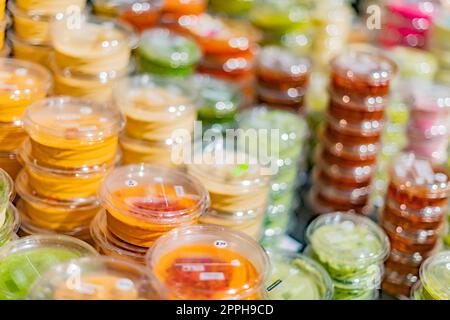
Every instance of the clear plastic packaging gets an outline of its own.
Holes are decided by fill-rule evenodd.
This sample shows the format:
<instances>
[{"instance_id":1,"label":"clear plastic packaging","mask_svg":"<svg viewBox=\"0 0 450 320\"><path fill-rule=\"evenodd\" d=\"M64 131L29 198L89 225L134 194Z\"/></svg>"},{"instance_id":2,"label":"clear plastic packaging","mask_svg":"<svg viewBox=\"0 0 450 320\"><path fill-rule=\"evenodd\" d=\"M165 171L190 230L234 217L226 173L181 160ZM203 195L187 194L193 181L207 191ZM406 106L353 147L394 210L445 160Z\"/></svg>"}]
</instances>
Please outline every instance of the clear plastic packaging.
<instances>
[{"instance_id":1,"label":"clear plastic packaging","mask_svg":"<svg viewBox=\"0 0 450 320\"><path fill-rule=\"evenodd\" d=\"M158 296L152 285L152 279L148 271L143 267L121 259L105 257L95 257L91 258L82 258L54 266L42 275L36 282L30 290L28 298L34 300L155 300ZM78 277L74 282L73 277Z\"/></svg>"},{"instance_id":2,"label":"clear plastic packaging","mask_svg":"<svg viewBox=\"0 0 450 320\"><path fill-rule=\"evenodd\" d=\"M429 258L421 265L420 272L420 276L421 284L413 290L412 298L418 300L450 300L450 294L449 286L450 282L450 272L449 268L450 258L450 251L444 251Z\"/></svg>"},{"instance_id":3,"label":"clear plastic packaging","mask_svg":"<svg viewBox=\"0 0 450 320\"><path fill-rule=\"evenodd\" d=\"M265 281L270 271L269 260L262 247L254 240L242 233L227 228L212 226L203 226L199 225L175 229L159 239L146 255L146 264L157 280L157 289L168 299L210 299L215 300L230 299L251 300L263 298Z\"/></svg>"},{"instance_id":4,"label":"clear plastic packaging","mask_svg":"<svg viewBox=\"0 0 450 320\"><path fill-rule=\"evenodd\" d=\"M0 168L1 168L13 179L15 179L18 173L22 168L22 167L19 161L18 162L18 157L16 152L2 153L0 151Z\"/></svg>"},{"instance_id":5,"label":"clear plastic packaging","mask_svg":"<svg viewBox=\"0 0 450 320\"><path fill-rule=\"evenodd\" d=\"M104 179L100 192L100 196L107 215L108 229L116 236L126 242L143 247L150 247L157 238L174 228L197 223L199 217L208 209L210 201L207 190L195 179L181 172L162 167L140 164L126 166L115 169Z\"/></svg>"},{"instance_id":6,"label":"clear plastic packaging","mask_svg":"<svg viewBox=\"0 0 450 320\"><path fill-rule=\"evenodd\" d=\"M67 261L79 257L96 255L94 248L82 241L71 237L59 235L41 235L37 236L29 236L10 242L0 249L0 297L3 299L25 299L30 288L39 276L53 266L61 262Z\"/></svg>"},{"instance_id":7,"label":"clear plastic packaging","mask_svg":"<svg viewBox=\"0 0 450 320\"><path fill-rule=\"evenodd\" d=\"M17 210L12 203L7 202L4 212L0 213L0 247L6 244L6 243L14 238L19 229L21 222L20 216Z\"/></svg>"}]
</instances>

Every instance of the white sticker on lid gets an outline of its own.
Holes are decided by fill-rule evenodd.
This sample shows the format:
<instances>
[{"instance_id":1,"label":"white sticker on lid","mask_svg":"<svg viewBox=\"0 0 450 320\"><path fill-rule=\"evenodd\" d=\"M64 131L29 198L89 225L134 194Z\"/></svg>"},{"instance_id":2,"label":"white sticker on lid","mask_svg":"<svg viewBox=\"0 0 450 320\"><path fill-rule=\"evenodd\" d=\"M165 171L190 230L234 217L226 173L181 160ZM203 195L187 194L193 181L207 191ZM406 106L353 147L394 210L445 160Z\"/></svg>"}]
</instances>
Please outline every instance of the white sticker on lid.
<instances>
[{"instance_id":1,"label":"white sticker on lid","mask_svg":"<svg viewBox=\"0 0 450 320\"><path fill-rule=\"evenodd\" d=\"M117 279L116 286L117 288L123 291L128 291L134 288L134 284L133 283L130 279L126 278L122 278L118 280Z\"/></svg>"},{"instance_id":2,"label":"white sticker on lid","mask_svg":"<svg viewBox=\"0 0 450 320\"><path fill-rule=\"evenodd\" d=\"M219 248L226 248L228 245L226 241L222 240L216 240L214 243L215 246Z\"/></svg>"},{"instance_id":3,"label":"white sticker on lid","mask_svg":"<svg viewBox=\"0 0 450 320\"><path fill-rule=\"evenodd\" d=\"M129 179L130 180L126 180L125 183L126 185L130 187L137 186L138 184L139 183L135 180Z\"/></svg>"},{"instance_id":4,"label":"white sticker on lid","mask_svg":"<svg viewBox=\"0 0 450 320\"><path fill-rule=\"evenodd\" d=\"M200 280L202 281L221 280L225 280L225 275L221 272L201 272L199 276Z\"/></svg>"},{"instance_id":5,"label":"white sticker on lid","mask_svg":"<svg viewBox=\"0 0 450 320\"><path fill-rule=\"evenodd\" d=\"M184 188L183 186L176 186L178 185L174 186L175 192L177 196L182 197L185 195Z\"/></svg>"}]
</instances>

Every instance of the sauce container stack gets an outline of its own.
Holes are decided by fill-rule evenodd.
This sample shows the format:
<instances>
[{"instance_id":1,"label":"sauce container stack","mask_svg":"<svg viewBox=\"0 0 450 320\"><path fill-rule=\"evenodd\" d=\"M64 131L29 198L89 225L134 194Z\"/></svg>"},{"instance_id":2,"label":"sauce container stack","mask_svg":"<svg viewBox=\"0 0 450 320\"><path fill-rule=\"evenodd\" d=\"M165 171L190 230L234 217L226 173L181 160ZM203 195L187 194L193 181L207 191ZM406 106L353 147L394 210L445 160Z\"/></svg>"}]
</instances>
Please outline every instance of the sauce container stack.
<instances>
[{"instance_id":1,"label":"sauce container stack","mask_svg":"<svg viewBox=\"0 0 450 320\"><path fill-rule=\"evenodd\" d=\"M194 150L196 157L201 157L202 161L192 161L187 166L188 173L198 179L207 189L211 198L211 207L209 211L200 217L200 223L224 226L239 230L258 240L262 237L263 229L263 222L268 203L268 196L270 185L270 169L260 165L260 160L239 147L235 149L231 147L234 143L223 142L223 144L215 142Z\"/></svg>"},{"instance_id":2,"label":"sauce container stack","mask_svg":"<svg viewBox=\"0 0 450 320\"><path fill-rule=\"evenodd\" d=\"M81 13L78 23L73 24L70 16L64 16L52 22L51 27L54 56L50 63L55 80L54 94L81 97L101 102L108 102L112 97L112 91L117 80L127 75L130 70L130 61L131 49L135 47L137 40L134 33L127 25L112 21L105 20Z\"/></svg>"},{"instance_id":3,"label":"sauce container stack","mask_svg":"<svg viewBox=\"0 0 450 320\"><path fill-rule=\"evenodd\" d=\"M162 295L164 299L181 300L258 300L265 298L265 283L270 271L269 259L261 246L253 239L242 233L226 228L214 226L196 226L178 228L168 233L157 240L146 256L146 264L156 279L156 288Z\"/></svg>"},{"instance_id":4,"label":"sauce container stack","mask_svg":"<svg viewBox=\"0 0 450 320\"><path fill-rule=\"evenodd\" d=\"M304 113L305 105L305 96L308 85L311 68L311 62L306 58L298 55L280 47L272 46L267 46L262 49L258 56L257 71L257 97L260 102L274 108L283 109L299 113Z\"/></svg>"},{"instance_id":5,"label":"sauce container stack","mask_svg":"<svg viewBox=\"0 0 450 320\"><path fill-rule=\"evenodd\" d=\"M333 60L330 84L330 102L328 106L324 128L317 151L316 163L313 175L313 186L309 195L310 204L315 213L325 213L338 210L343 211L353 210L358 213L368 214L369 206L369 195L372 189L372 181L376 168L377 156L381 146L381 138L384 122L384 111L388 102L388 97L391 80L395 72L395 66L390 60L374 50L356 48L352 48Z\"/></svg>"},{"instance_id":6,"label":"sauce container stack","mask_svg":"<svg viewBox=\"0 0 450 320\"><path fill-rule=\"evenodd\" d=\"M269 196L269 204L265 212L264 225L264 236L263 243L266 245L278 243L288 230L290 224L292 211L295 209L297 183L299 172L303 170L304 152L304 145L307 134L307 125L305 121L291 112L285 111L268 109L267 107L261 106L262 107L253 108L243 113L239 117L239 127L247 131L248 130L279 130L279 135L274 138L269 135L267 137L259 136L257 139L259 150L264 150L274 157L270 160L276 165L276 171L271 178ZM244 144L245 140L240 142Z\"/></svg>"},{"instance_id":7,"label":"sauce container stack","mask_svg":"<svg viewBox=\"0 0 450 320\"><path fill-rule=\"evenodd\" d=\"M0 78L1 83L0 90L0 100L1 104L0 111L0 168L4 169L14 180L21 167L17 159L17 151L27 136L23 126L23 114L26 108L31 104L46 97L52 86L52 78L50 73L44 68L39 65L26 61L15 59L8 59L2 58L0 61L0 69L1 73Z\"/></svg>"},{"instance_id":8,"label":"sauce container stack","mask_svg":"<svg viewBox=\"0 0 450 320\"><path fill-rule=\"evenodd\" d=\"M101 199L104 210L98 214L91 226L91 233L98 251L106 255L123 257L143 265L145 252L161 236L175 228L196 224L201 216L209 207L210 199L207 191L196 179L176 170L150 165L140 164L120 167L111 172L105 179L101 188Z\"/></svg>"},{"instance_id":9,"label":"sauce container stack","mask_svg":"<svg viewBox=\"0 0 450 320\"><path fill-rule=\"evenodd\" d=\"M16 179L16 189L21 199L18 205L23 221L21 229L23 234L61 233L78 237L84 240L89 239L89 224L100 208L98 197L99 186L106 173L118 162L118 136L122 126L122 117L109 105L70 97L56 97L38 101L26 109L24 120L24 127L30 137L21 147L19 154L24 167Z\"/></svg>"},{"instance_id":10,"label":"sauce container stack","mask_svg":"<svg viewBox=\"0 0 450 320\"><path fill-rule=\"evenodd\" d=\"M138 67L140 71L157 75L177 77L186 77L192 74L201 58L202 54L200 49L194 39L175 32L165 28L155 28L142 33L141 35L137 52Z\"/></svg>"},{"instance_id":11,"label":"sauce container stack","mask_svg":"<svg viewBox=\"0 0 450 320\"><path fill-rule=\"evenodd\" d=\"M306 231L306 236L309 243L304 252L308 254L325 268L333 281L334 291L333 300L377 300L383 273L383 263L389 252L389 241L383 230L368 218L348 213L337 212L322 215L311 222Z\"/></svg>"},{"instance_id":12,"label":"sauce container stack","mask_svg":"<svg viewBox=\"0 0 450 320\"><path fill-rule=\"evenodd\" d=\"M379 34L379 42L383 47L404 46L412 47L421 49L427 47L429 40L429 34L433 21L433 17L437 8L438 1L430 0L388 0L385 5L384 12L385 17L382 22L383 24Z\"/></svg>"},{"instance_id":13,"label":"sauce container stack","mask_svg":"<svg viewBox=\"0 0 450 320\"><path fill-rule=\"evenodd\" d=\"M450 131L450 89L448 86L429 83L417 82L410 86L410 114L407 132L407 136L408 140L406 150L413 152L420 157L428 159L435 164L445 164L448 156L447 151L449 145Z\"/></svg>"},{"instance_id":14,"label":"sauce container stack","mask_svg":"<svg viewBox=\"0 0 450 320\"><path fill-rule=\"evenodd\" d=\"M51 39L51 24L53 19L59 14L68 14L75 18L84 11L86 4L86 0L54 0L44 1L22 0L17 0L13 1L8 1L8 8L13 18L13 31L7 34L12 43L13 54L16 58L28 60L40 64L48 67L49 59L53 51Z\"/></svg>"},{"instance_id":15,"label":"sauce container stack","mask_svg":"<svg viewBox=\"0 0 450 320\"><path fill-rule=\"evenodd\" d=\"M445 85L450 85L450 42L449 44L450 36L450 9L446 8L446 10L442 10L436 17L433 24L431 42L429 47L430 50L435 56L438 61L439 69L436 76L436 80L441 83Z\"/></svg>"},{"instance_id":16,"label":"sauce container stack","mask_svg":"<svg viewBox=\"0 0 450 320\"><path fill-rule=\"evenodd\" d=\"M114 98L115 103L121 111L126 121L125 129L120 139L120 145L123 152L123 160L124 164L141 163L156 164L171 167L181 167L183 163L183 155L184 149L189 148L197 114L195 97L193 92L187 84L187 80L168 78L163 78L147 75L141 75L123 79L118 85L115 91Z\"/></svg>"},{"instance_id":17,"label":"sauce container stack","mask_svg":"<svg viewBox=\"0 0 450 320\"><path fill-rule=\"evenodd\" d=\"M93 10L96 15L109 18L116 18L133 26L136 32L141 32L156 25L159 21L162 12L162 8L165 1L163 0L93 0Z\"/></svg>"},{"instance_id":18,"label":"sauce container stack","mask_svg":"<svg viewBox=\"0 0 450 320\"><path fill-rule=\"evenodd\" d=\"M404 296L409 297L411 288L418 280L420 265L424 260L438 251L440 246L442 232L444 228L444 221L448 208L448 200L450 192L450 183L447 175L432 167L429 161L418 158L412 154L405 153L398 156L394 161L390 173L390 181L384 209L380 216L380 224L388 235L391 243L391 252L385 266L386 276L383 282L383 290L392 296Z\"/></svg>"}]
</instances>

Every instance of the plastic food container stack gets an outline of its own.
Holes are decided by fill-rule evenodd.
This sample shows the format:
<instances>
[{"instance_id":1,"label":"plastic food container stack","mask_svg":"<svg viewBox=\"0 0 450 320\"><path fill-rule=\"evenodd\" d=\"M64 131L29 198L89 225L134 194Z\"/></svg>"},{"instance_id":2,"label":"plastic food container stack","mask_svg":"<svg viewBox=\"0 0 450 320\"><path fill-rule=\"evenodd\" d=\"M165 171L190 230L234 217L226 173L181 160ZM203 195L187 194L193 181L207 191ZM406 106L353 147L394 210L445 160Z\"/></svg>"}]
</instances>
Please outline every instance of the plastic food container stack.
<instances>
[{"instance_id":1,"label":"plastic food container stack","mask_svg":"<svg viewBox=\"0 0 450 320\"><path fill-rule=\"evenodd\" d=\"M391 245L391 251L385 266L386 276L383 282L383 290L390 295L400 297L409 297L411 289L418 280L419 268L423 261L440 250L441 238L444 228L444 222L448 207L448 200L450 192L450 183L446 174L433 167L429 160L421 159L410 153L405 153L398 156L394 161L390 171L390 182L383 211L380 215L380 223L390 239Z\"/></svg>"},{"instance_id":2,"label":"plastic food container stack","mask_svg":"<svg viewBox=\"0 0 450 320\"><path fill-rule=\"evenodd\" d=\"M209 207L210 199L207 191L196 179L176 170L155 166L142 164L138 165L130 165L117 168L108 175L102 184L100 195L104 210L100 212L91 225L91 233L96 247L99 252L106 255L120 257L143 264L145 252L161 236L175 228L196 224L201 216Z\"/></svg>"},{"instance_id":3,"label":"plastic food container stack","mask_svg":"<svg viewBox=\"0 0 450 320\"><path fill-rule=\"evenodd\" d=\"M89 240L89 224L100 209L98 194L100 183L108 171L112 169L120 159L118 155L118 137L123 125L122 117L111 105L94 102L77 98L61 97L54 97L38 101L26 109L24 120L24 127L30 138L22 144L19 155L24 168L19 174L16 180L16 189L21 199L18 204L23 220L21 231L26 234L61 233L77 237L85 240Z\"/></svg>"},{"instance_id":4,"label":"plastic food container stack","mask_svg":"<svg viewBox=\"0 0 450 320\"><path fill-rule=\"evenodd\" d=\"M264 246L276 245L289 230L292 220L292 213L298 200L296 193L298 185L298 176L301 171L305 170L304 165L304 145L307 135L307 125L305 121L291 112L279 110L272 110L264 106L260 106L249 110L243 113L239 117L239 127L245 130L253 129L260 130L279 130L279 134L275 139L268 135L264 139L261 135L257 140L260 148L268 148L268 154L273 155L272 163L277 170L269 177L271 178L269 195L269 203L265 213L264 222L264 235L263 242ZM244 149L246 141L244 139L242 142Z\"/></svg>"},{"instance_id":5,"label":"plastic food container stack","mask_svg":"<svg viewBox=\"0 0 450 320\"><path fill-rule=\"evenodd\" d=\"M347 211L352 210L358 213L368 214L370 209L369 196L372 190L373 177L376 171L377 157L381 147L381 140L385 117L384 111L388 104L390 84L397 69L392 61L379 53L374 49L353 47L333 60L330 82L330 101L326 112L324 128L316 152L315 166L313 174L313 186L308 197L309 203L313 212L317 214L339 211Z\"/></svg>"},{"instance_id":6,"label":"plastic food container stack","mask_svg":"<svg viewBox=\"0 0 450 320\"><path fill-rule=\"evenodd\" d=\"M311 222L307 229L306 234L308 246L304 251L324 267L331 277L334 288L333 300L378 300L380 286L383 276L383 263L389 252L389 241L383 230L368 218L349 213L336 212L322 215Z\"/></svg>"}]
</instances>

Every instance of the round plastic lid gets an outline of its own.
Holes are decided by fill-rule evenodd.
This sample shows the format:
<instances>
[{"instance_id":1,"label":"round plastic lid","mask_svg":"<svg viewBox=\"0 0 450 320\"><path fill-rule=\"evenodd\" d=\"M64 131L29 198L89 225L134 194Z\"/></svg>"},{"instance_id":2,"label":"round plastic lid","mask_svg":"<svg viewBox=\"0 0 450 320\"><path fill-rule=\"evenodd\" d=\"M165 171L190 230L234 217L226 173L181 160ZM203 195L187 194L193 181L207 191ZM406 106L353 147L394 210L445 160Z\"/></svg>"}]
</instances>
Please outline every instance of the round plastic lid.
<instances>
[{"instance_id":1,"label":"round plastic lid","mask_svg":"<svg viewBox=\"0 0 450 320\"><path fill-rule=\"evenodd\" d=\"M301 254L285 251L276 250L268 252L271 260L272 268L271 275L266 285L267 294L269 299L278 300L331 300L333 292L333 284L331 278L321 265L309 258Z\"/></svg>"},{"instance_id":2,"label":"round plastic lid","mask_svg":"<svg viewBox=\"0 0 450 320\"><path fill-rule=\"evenodd\" d=\"M210 201L208 192L196 179L176 170L144 164L123 166L114 170L104 179L101 187L100 194L103 203L107 209L111 208L120 212L154 222L167 224L173 222L183 221L185 219L190 220L194 216L199 216L208 208Z\"/></svg>"},{"instance_id":3,"label":"round plastic lid","mask_svg":"<svg viewBox=\"0 0 450 320\"><path fill-rule=\"evenodd\" d=\"M259 67L273 73L280 73L289 78L303 77L310 72L311 62L306 58L302 56L297 55L292 52L277 46L266 46L260 51L258 61Z\"/></svg>"},{"instance_id":4,"label":"round plastic lid","mask_svg":"<svg viewBox=\"0 0 450 320\"><path fill-rule=\"evenodd\" d=\"M37 235L35 236L29 236L12 241L8 243L0 249L0 297L3 299L22 299L26 297L29 289L37 278L41 274L47 270L52 266L61 262L84 256L90 256L97 255L96 251L88 244L80 240L71 237L59 235Z\"/></svg>"},{"instance_id":5,"label":"round plastic lid","mask_svg":"<svg viewBox=\"0 0 450 320\"><path fill-rule=\"evenodd\" d=\"M140 38L139 49L138 48L139 53L147 59L152 60L153 62L167 67L174 68L193 65L199 61L201 57L201 51L194 40L180 34L178 34L168 29L157 28L156 28L143 32Z\"/></svg>"},{"instance_id":6,"label":"round plastic lid","mask_svg":"<svg viewBox=\"0 0 450 320\"><path fill-rule=\"evenodd\" d=\"M122 118L118 110L115 110L111 105L104 103L104 104L78 98L64 97L53 97L36 102L28 107L25 113L24 120L24 129L33 137L34 133L47 135L70 140L76 140L97 141L110 136L118 134L122 128L123 124Z\"/></svg>"},{"instance_id":7,"label":"round plastic lid","mask_svg":"<svg viewBox=\"0 0 450 320\"><path fill-rule=\"evenodd\" d=\"M425 261L422 265L420 269L420 278L424 286L427 291L434 299L439 300L450 300L450 251L445 251L432 256Z\"/></svg>"},{"instance_id":8,"label":"round plastic lid","mask_svg":"<svg viewBox=\"0 0 450 320\"><path fill-rule=\"evenodd\" d=\"M198 225L189 227L177 228L158 239L147 254L146 261L147 265L155 276L160 287L168 296L182 299L232 299L261 298L261 294L269 269L269 261L267 255L258 243L245 234L227 228L205 225Z\"/></svg>"},{"instance_id":9,"label":"round plastic lid","mask_svg":"<svg viewBox=\"0 0 450 320\"><path fill-rule=\"evenodd\" d=\"M308 227L306 233L307 238L310 243L312 248L319 256L321 260L334 264L357 265L368 265L381 262L385 259L389 252L389 241L382 229L368 218L358 215L349 213L337 212L322 215L315 219Z\"/></svg>"},{"instance_id":10,"label":"round plastic lid","mask_svg":"<svg viewBox=\"0 0 450 320\"><path fill-rule=\"evenodd\" d=\"M350 49L339 55L332 60L331 67L339 74L343 77L356 81L360 80L362 81L366 81L373 85L377 85L385 83L391 80L396 72L396 65L389 59L376 50L371 50L368 48L351 47Z\"/></svg>"},{"instance_id":11,"label":"round plastic lid","mask_svg":"<svg viewBox=\"0 0 450 320\"><path fill-rule=\"evenodd\" d=\"M145 268L122 259L107 257L87 257L56 265L50 269L40 277L30 290L28 298L34 300L139 300L156 299L157 295L151 284L151 277L149 273Z\"/></svg>"}]
</instances>

